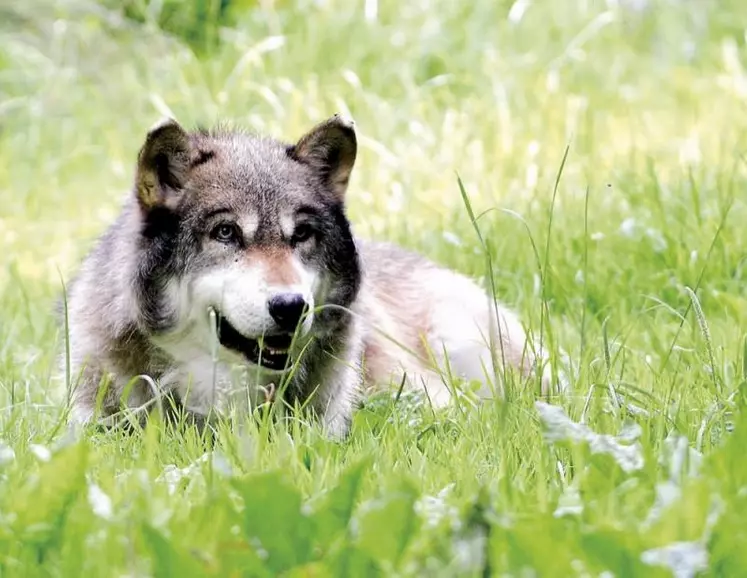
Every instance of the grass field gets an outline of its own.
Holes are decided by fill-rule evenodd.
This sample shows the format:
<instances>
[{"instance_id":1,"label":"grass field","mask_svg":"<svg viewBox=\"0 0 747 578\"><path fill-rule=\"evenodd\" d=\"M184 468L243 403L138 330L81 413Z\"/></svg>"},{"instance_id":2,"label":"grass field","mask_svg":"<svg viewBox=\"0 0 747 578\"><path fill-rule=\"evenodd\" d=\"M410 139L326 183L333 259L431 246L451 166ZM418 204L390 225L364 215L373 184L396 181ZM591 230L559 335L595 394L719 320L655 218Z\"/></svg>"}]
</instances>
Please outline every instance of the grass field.
<instances>
[{"instance_id":1,"label":"grass field","mask_svg":"<svg viewBox=\"0 0 747 578\"><path fill-rule=\"evenodd\" d=\"M221 33L222 43L197 58L183 41L159 30L152 15L139 24L91 0L12 2L1 0L0 10L0 577L21 576L735 576L747 573L747 417L747 266L747 163L747 9L737 0L493 1L296 0L259 2ZM393 240L467 274L485 278L488 252L498 293L547 344L567 390L539 401L533 387L511 382L505 400L476 405L467 396L438 414L415 396L380 395L359 411L348 442L327 442L316 427L227 424L210 450L190 431L169 433L156 425L139 434L68 434L50 375L59 334L51 313L62 286L128 193L138 148L150 124L169 111L186 125L226 120L290 140L335 111L352 115L358 124L360 152L349 193L349 215L360 236ZM481 244L460 192L459 176L488 248Z\"/></svg>"}]
</instances>

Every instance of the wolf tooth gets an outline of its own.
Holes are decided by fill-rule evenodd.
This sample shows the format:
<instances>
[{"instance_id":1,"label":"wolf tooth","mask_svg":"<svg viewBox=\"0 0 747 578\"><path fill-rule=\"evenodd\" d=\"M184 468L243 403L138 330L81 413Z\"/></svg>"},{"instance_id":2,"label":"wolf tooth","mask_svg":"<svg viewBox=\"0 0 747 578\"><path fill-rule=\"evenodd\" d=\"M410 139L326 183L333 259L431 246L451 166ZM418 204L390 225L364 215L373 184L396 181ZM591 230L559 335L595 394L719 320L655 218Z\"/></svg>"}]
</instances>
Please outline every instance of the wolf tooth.
<instances>
[{"instance_id":1,"label":"wolf tooth","mask_svg":"<svg viewBox=\"0 0 747 578\"><path fill-rule=\"evenodd\" d=\"M355 239L345 213L345 196L358 147L353 122L336 115L291 144L223 128L186 132L174 119L164 119L149 131L138 156L133 190L117 218L84 261L68 292L69 369L73 378L72 419L83 423L114 416L123 404L136 408L169 394L194 416L201 417L238 403L251 406L264 400L263 394L283 381L285 401L306 403L332 437L346 436L355 406L364 392L381 385L406 383L409 388L423 388L436 408L446 405L452 396L443 372L447 359L449 374L483 383L482 394L490 395L488 383L505 364L528 377L537 359L514 312L493 301L474 281L391 244Z\"/></svg>"}]
</instances>

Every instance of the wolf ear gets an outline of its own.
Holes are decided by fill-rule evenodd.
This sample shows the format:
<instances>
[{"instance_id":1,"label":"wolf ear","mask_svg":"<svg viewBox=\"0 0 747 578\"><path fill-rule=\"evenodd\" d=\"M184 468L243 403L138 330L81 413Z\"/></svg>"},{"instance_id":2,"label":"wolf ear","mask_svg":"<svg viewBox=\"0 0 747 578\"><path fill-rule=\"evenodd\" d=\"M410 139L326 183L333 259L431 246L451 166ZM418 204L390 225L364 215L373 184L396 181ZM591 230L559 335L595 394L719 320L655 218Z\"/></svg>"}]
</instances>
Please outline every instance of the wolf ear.
<instances>
[{"instance_id":1,"label":"wolf ear","mask_svg":"<svg viewBox=\"0 0 747 578\"><path fill-rule=\"evenodd\" d=\"M147 211L157 207L174 208L188 176L190 157L190 144L188 135L176 121L170 118L164 118L151 128L139 153L136 180L136 193L141 207Z\"/></svg>"},{"instance_id":2,"label":"wolf ear","mask_svg":"<svg viewBox=\"0 0 747 578\"><path fill-rule=\"evenodd\" d=\"M323 177L340 202L344 199L351 173L355 162L357 151L357 141L353 121L337 114L331 118L317 125L302 137L298 141L289 151L291 157L316 169Z\"/></svg>"}]
</instances>

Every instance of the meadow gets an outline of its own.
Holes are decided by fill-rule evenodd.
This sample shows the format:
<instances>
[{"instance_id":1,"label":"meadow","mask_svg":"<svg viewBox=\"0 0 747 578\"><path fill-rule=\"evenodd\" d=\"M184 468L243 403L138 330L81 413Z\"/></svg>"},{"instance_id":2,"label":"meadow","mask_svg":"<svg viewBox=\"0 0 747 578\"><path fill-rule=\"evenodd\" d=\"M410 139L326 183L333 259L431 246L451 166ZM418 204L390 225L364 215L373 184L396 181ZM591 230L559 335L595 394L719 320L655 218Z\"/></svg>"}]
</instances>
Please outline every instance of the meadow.
<instances>
[{"instance_id":1,"label":"meadow","mask_svg":"<svg viewBox=\"0 0 747 578\"><path fill-rule=\"evenodd\" d=\"M0 576L60 576L735 576L747 573L747 416L747 265L747 157L747 8L738 0L453 1L449 0L272 0L183 3L205 11L173 10L174 2L126 2L80 0L0 2ZM141 432L71 432L52 371L63 336L53 316L54 305L88 248L113 219L131 186L136 156L147 129L164 113L189 126L227 121L289 141L337 111L356 120L360 152L348 194L348 214L359 236L394 241L485 282L547 346L560 388L540 398L536 383L509 378L504 399L477 403L467 390L446 410L434 412L422 397L392 391L369 399L357 413L350 439L337 444L300 419L279 425L267 419L222 424L212 446L190 429L166 429L157 420Z\"/></svg>"}]
</instances>

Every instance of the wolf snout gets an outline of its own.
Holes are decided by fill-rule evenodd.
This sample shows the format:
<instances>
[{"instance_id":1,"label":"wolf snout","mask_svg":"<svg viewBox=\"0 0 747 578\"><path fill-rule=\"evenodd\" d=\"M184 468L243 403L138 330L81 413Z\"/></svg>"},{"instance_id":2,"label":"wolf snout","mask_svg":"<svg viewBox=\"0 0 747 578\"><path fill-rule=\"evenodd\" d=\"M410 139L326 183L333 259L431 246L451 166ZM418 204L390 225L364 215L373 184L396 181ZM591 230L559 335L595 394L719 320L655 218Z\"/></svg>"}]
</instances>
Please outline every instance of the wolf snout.
<instances>
[{"instance_id":1,"label":"wolf snout","mask_svg":"<svg viewBox=\"0 0 747 578\"><path fill-rule=\"evenodd\" d=\"M268 305L269 313L273 320L282 331L294 332L299 323L307 305L306 301L302 295L297 293L285 293L274 296L268 300Z\"/></svg>"}]
</instances>

